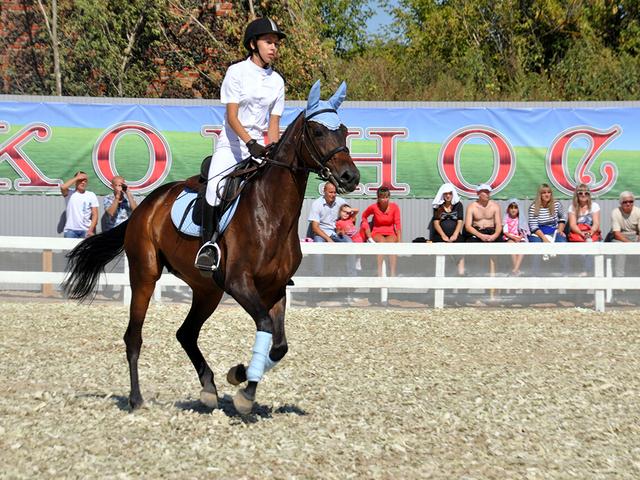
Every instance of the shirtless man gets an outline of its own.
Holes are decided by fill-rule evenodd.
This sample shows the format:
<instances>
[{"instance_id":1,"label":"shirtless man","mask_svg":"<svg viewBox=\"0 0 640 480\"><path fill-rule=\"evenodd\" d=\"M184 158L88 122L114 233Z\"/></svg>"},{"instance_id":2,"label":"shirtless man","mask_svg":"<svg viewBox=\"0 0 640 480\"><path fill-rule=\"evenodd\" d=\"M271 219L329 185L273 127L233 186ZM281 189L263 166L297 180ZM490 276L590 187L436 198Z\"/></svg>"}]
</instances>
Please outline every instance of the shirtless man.
<instances>
[{"instance_id":1,"label":"shirtless man","mask_svg":"<svg viewBox=\"0 0 640 480\"><path fill-rule=\"evenodd\" d=\"M500 215L500 208L498 204L490 199L491 186L485 184L481 184L476 189L478 196L477 200L468 207L465 222L465 228L467 232L467 242L493 242L501 238L502 226Z\"/></svg>"}]
</instances>

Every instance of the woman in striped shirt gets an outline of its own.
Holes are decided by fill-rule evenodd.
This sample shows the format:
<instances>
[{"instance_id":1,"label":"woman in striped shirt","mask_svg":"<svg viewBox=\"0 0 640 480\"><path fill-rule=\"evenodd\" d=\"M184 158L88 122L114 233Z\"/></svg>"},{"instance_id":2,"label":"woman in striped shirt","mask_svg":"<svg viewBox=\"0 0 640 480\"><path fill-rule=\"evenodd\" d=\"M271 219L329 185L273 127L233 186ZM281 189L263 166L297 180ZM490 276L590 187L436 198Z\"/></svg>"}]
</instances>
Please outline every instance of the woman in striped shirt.
<instances>
[{"instance_id":1,"label":"woman in striped shirt","mask_svg":"<svg viewBox=\"0 0 640 480\"><path fill-rule=\"evenodd\" d=\"M534 202L530 207L528 213L528 218L531 235L528 237L530 242L534 243L551 242L568 242L565 234L566 216L565 211L560 202L554 199L553 193L549 185L545 183L540 185ZM540 257L535 254L532 258L532 270L536 276L540 266ZM569 269L569 257L566 255L561 255L562 272L566 275ZM549 255L543 255L543 260L549 260Z\"/></svg>"},{"instance_id":2,"label":"woman in striped shirt","mask_svg":"<svg viewBox=\"0 0 640 480\"><path fill-rule=\"evenodd\" d=\"M529 242L565 242L567 241L564 231L566 223L566 214L560 202L554 199L553 193L549 185L545 183L540 185L538 189L535 201L530 207L528 212L529 226L531 234L529 237Z\"/></svg>"}]
</instances>

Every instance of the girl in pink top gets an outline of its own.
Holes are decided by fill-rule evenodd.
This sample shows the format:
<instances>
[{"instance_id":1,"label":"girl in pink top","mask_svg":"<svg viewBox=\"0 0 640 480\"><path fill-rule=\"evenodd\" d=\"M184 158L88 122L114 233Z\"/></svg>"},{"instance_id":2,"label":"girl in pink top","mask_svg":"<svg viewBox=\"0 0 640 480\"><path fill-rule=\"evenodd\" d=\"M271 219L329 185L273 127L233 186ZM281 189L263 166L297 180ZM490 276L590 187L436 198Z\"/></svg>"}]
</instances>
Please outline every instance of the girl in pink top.
<instances>
[{"instance_id":1,"label":"girl in pink top","mask_svg":"<svg viewBox=\"0 0 640 480\"><path fill-rule=\"evenodd\" d=\"M372 239L376 242L401 242L401 217L400 210L397 204L390 202L390 192L388 188L384 186L378 189L377 194L377 202L367 207L363 213L363 221L367 240ZM390 276L396 276L397 260L395 255L389 256ZM382 269L383 256L378 256L378 274L381 275ZM373 229L370 228L369 217L373 216Z\"/></svg>"},{"instance_id":2,"label":"girl in pink top","mask_svg":"<svg viewBox=\"0 0 640 480\"><path fill-rule=\"evenodd\" d=\"M359 209L350 207L347 203L340 207L338 219L336 221L336 233L339 235L345 235L351 238L352 242L359 243L363 243L364 241L362 229L358 231L355 220Z\"/></svg>"},{"instance_id":3,"label":"girl in pink top","mask_svg":"<svg viewBox=\"0 0 640 480\"><path fill-rule=\"evenodd\" d=\"M528 242L528 235L530 234L527 222L520 213L520 204L516 198L509 200L503 220L503 237L504 241L513 243ZM524 256L519 254L512 254L512 276L518 276L522 275L520 269Z\"/></svg>"}]
</instances>

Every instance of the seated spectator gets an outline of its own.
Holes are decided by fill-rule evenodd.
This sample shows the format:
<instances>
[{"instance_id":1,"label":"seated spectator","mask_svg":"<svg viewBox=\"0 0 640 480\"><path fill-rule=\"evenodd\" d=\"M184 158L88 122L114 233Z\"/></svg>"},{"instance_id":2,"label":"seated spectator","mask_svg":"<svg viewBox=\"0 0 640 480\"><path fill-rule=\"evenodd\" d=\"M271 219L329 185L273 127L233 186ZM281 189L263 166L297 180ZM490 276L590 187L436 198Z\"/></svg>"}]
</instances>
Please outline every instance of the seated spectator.
<instances>
[{"instance_id":1,"label":"seated spectator","mask_svg":"<svg viewBox=\"0 0 640 480\"><path fill-rule=\"evenodd\" d=\"M364 210L362 219L365 227L365 236L367 240L371 239L376 242L384 242L388 243L401 242L401 213L398 205L390 201L390 192L387 186L381 186L377 192L377 202L369 206ZM390 276L395 276L397 273L397 259L395 255L389 255ZM382 264L385 256L379 255L377 259L378 275L382 275ZM373 217L373 228L371 229L369 221L369 217Z\"/></svg>"},{"instance_id":2,"label":"seated spectator","mask_svg":"<svg viewBox=\"0 0 640 480\"><path fill-rule=\"evenodd\" d=\"M564 210L560 202L554 199L553 193L549 185L545 183L539 186L535 200L529 208L528 215L529 226L530 230L529 241L533 243L566 242L567 240L564 231L566 223L566 218ZM540 264L540 257L533 255L533 271L538 273ZM568 256L562 255L562 264L563 272L567 274L568 268ZM549 257L544 256L545 260Z\"/></svg>"},{"instance_id":3,"label":"seated spectator","mask_svg":"<svg viewBox=\"0 0 640 480\"><path fill-rule=\"evenodd\" d=\"M574 192L572 203L568 210L568 223L570 231L567 238L571 242L589 242L601 240L600 225L600 208L598 204L592 201L591 192L586 184L579 184ZM583 255L582 259L584 267L579 276L587 276L589 271L593 271L593 257L588 255Z\"/></svg>"},{"instance_id":4,"label":"seated spectator","mask_svg":"<svg viewBox=\"0 0 640 480\"><path fill-rule=\"evenodd\" d=\"M79 171L73 177L60 186L61 193L65 199L66 207L66 221L63 234L64 238L84 238L95 235L98 218L98 200L96 194L87 190L88 181L88 177L85 172ZM75 188L70 187L75 184Z\"/></svg>"},{"instance_id":5,"label":"seated spectator","mask_svg":"<svg viewBox=\"0 0 640 480\"><path fill-rule=\"evenodd\" d=\"M433 234L431 240L437 243L442 242L447 243L464 242L463 231L464 219L463 206L458 194L453 184L449 183L445 183L439 189L433 201ZM457 265L458 275L462 276L465 274L464 269L464 257L453 257Z\"/></svg>"},{"instance_id":6,"label":"seated spectator","mask_svg":"<svg viewBox=\"0 0 640 480\"><path fill-rule=\"evenodd\" d=\"M359 211L359 208L354 208L345 203L340 207L339 216L336 220L336 231L339 236L346 236L350 237L351 241L355 243L360 243L364 242L364 224L359 231L355 220Z\"/></svg>"},{"instance_id":7,"label":"seated spectator","mask_svg":"<svg viewBox=\"0 0 640 480\"><path fill-rule=\"evenodd\" d=\"M330 182L326 182L323 188L323 195L313 202L311 208L308 219L310 226L310 235L315 242L351 242L351 238L347 236L339 236L336 231L336 220L340 207L347 202L337 195L336 187ZM314 269L316 275L322 275L324 272L324 260L322 255L313 255ZM355 275L355 259L352 255L348 255L346 260L347 268L347 275Z\"/></svg>"},{"instance_id":8,"label":"seated spectator","mask_svg":"<svg viewBox=\"0 0 640 480\"><path fill-rule=\"evenodd\" d=\"M490 199L491 187L487 184L481 184L476 189L478 197L468 208L465 220L466 242L492 242L501 241L502 227L499 205L494 201ZM495 257L489 257L489 269L490 275L494 275L496 267Z\"/></svg>"},{"instance_id":9,"label":"seated spectator","mask_svg":"<svg viewBox=\"0 0 640 480\"><path fill-rule=\"evenodd\" d=\"M528 242L529 229L527 222L521 213L520 204L516 198L509 200L503 220L503 240L510 243ZM525 255L517 254L512 254L512 267L511 274L515 276L520 276L521 272L520 268Z\"/></svg>"},{"instance_id":10,"label":"seated spectator","mask_svg":"<svg viewBox=\"0 0 640 480\"><path fill-rule=\"evenodd\" d=\"M611 217L611 221L613 237L612 242L636 242L640 241L640 208L634 205L635 198L633 193L629 191L625 191L621 193L619 198L620 206L612 211ZM614 265L615 275L620 278L625 276L625 255L616 255Z\"/></svg>"},{"instance_id":11,"label":"seated spectator","mask_svg":"<svg viewBox=\"0 0 640 480\"><path fill-rule=\"evenodd\" d=\"M498 204L490 198L491 187L486 184L480 184L476 190L479 197L468 207L465 222L465 229L467 233L466 242L490 242L501 241L502 225L500 215L500 208Z\"/></svg>"},{"instance_id":12,"label":"seated spectator","mask_svg":"<svg viewBox=\"0 0 640 480\"><path fill-rule=\"evenodd\" d=\"M600 208L598 204L592 201L590 190L586 184L580 184L576 189L573 196L572 204L568 210L568 220L570 231L568 240L572 242L601 241L600 224Z\"/></svg>"}]
</instances>

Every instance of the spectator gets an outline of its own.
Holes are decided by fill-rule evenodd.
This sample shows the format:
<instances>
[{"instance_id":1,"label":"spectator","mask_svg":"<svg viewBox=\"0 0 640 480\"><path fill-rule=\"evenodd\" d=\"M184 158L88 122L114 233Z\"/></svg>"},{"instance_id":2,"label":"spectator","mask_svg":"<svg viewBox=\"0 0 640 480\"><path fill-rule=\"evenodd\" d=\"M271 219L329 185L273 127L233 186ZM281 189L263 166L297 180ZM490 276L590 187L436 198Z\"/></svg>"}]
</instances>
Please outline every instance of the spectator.
<instances>
[{"instance_id":1,"label":"spectator","mask_svg":"<svg viewBox=\"0 0 640 480\"><path fill-rule=\"evenodd\" d=\"M439 189L432 203L433 209L433 231L432 242L440 242L451 243L464 241L464 236L462 235L464 222L463 206L455 187L450 183L445 183ZM453 257L456 263L459 277L464 275L464 257Z\"/></svg>"},{"instance_id":2,"label":"spectator","mask_svg":"<svg viewBox=\"0 0 640 480\"><path fill-rule=\"evenodd\" d=\"M510 243L528 242L529 229L526 221L524 217L521 213L520 204L516 198L509 200L503 220L503 240ZM511 255L512 261L512 267L511 274L514 276L520 276L521 272L520 268L525 255L517 254Z\"/></svg>"},{"instance_id":3,"label":"spectator","mask_svg":"<svg viewBox=\"0 0 640 480\"><path fill-rule=\"evenodd\" d=\"M95 235L98 218L98 199L94 193L86 190L88 183L88 178L86 172L78 171L73 177L60 186L61 193L65 199L66 207L66 221L63 234L64 238L84 238ZM70 188L75 183L75 188Z\"/></svg>"},{"instance_id":4,"label":"spectator","mask_svg":"<svg viewBox=\"0 0 640 480\"><path fill-rule=\"evenodd\" d=\"M548 184L544 183L539 186L534 203L530 207L528 212L529 226L531 233L529 236L529 241L534 243L565 242L567 241L564 231L566 223L566 218L564 210L560 202L554 199L553 192ZM539 269L540 259L538 256L533 256L533 271L537 273ZM564 274L568 271L568 258L565 254L562 258L562 265ZM543 256L544 260L548 260L548 256Z\"/></svg>"},{"instance_id":5,"label":"spectator","mask_svg":"<svg viewBox=\"0 0 640 480\"><path fill-rule=\"evenodd\" d=\"M528 239L532 242L567 242L564 231L566 220L565 212L560 202L554 199L552 191L548 184L544 183L539 186L535 200L530 207L528 212L529 226L531 234Z\"/></svg>"},{"instance_id":6,"label":"spectator","mask_svg":"<svg viewBox=\"0 0 640 480\"><path fill-rule=\"evenodd\" d=\"M488 243L492 242L501 241L502 229L502 225L500 215L500 206L494 201L490 199L491 187L487 184L481 184L476 189L478 197L468 208L465 220L466 242L484 242ZM495 275L495 257L489 257L489 270L491 275Z\"/></svg>"},{"instance_id":7,"label":"spectator","mask_svg":"<svg viewBox=\"0 0 640 480\"><path fill-rule=\"evenodd\" d=\"M323 195L313 202L308 219L310 232L309 235L313 238L314 242L351 242L351 238L347 236L339 236L336 231L336 221L341 206L345 204L345 200L337 196L336 187L330 182L326 182L323 189ZM324 270L323 259L321 255L313 255L315 271L317 275L322 275ZM355 274L355 259L350 254L347 258L347 272L350 276Z\"/></svg>"},{"instance_id":8,"label":"spectator","mask_svg":"<svg viewBox=\"0 0 640 480\"><path fill-rule=\"evenodd\" d=\"M336 220L336 233L340 236L346 236L350 237L352 242L357 243L364 243L364 228L357 230L355 219L359 211L359 208L354 208L345 203L340 207L339 216Z\"/></svg>"},{"instance_id":9,"label":"spectator","mask_svg":"<svg viewBox=\"0 0 640 480\"><path fill-rule=\"evenodd\" d=\"M620 206L612 211L611 217L611 221L613 237L612 242L636 242L640 241L640 209L634 205L635 198L633 193L629 191L625 191L621 193L619 198ZM625 277L625 255L616 255L614 264L615 274L618 277Z\"/></svg>"},{"instance_id":10,"label":"spectator","mask_svg":"<svg viewBox=\"0 0 640 480\"><path fill-rule=\"evenodd\" d=\"M491 187L486 184L480 184L476 190L479 197L468 208L465 220L465 227L467 234L466 242L491 242L500 241L502 232L502 225L500 215L500 207L496 202L490 199Z\"/></svg>"},{"instance_id":11,"label":"spectator","mask_svg":"<svg viewBox=\"0 0 640 480\"><path fill-rule=\"evenodd\" d=\"M586 184L579 184L574 192L572 203L568 210L568 222L569 228L568 241L573 242L588 242L601 240L600 227L600 207L596 202L592 202L591 192ZM592 256L585 255L582 256L584 268L580 275L585 277L593 267L593 260Z\"/></svg>"},{"instance_id":12,"label":"spectator","mask_svg":"<svg viewBox=\"0 0 640 480\"><path fill-rule=\"evenodd\" d=\"M128 219L132 212L137 206L137 204L131 192L126 185L122 176L114 176L111 182L113 193L106 196L103 201L103 205L105 210L105 219L103 227L104 231L110 230Z\"/></svg>"},{"instance_id":13,"label":"spectator","mask_svg":"<svg viewBox=\"0 0 640 480\"><path fill-rule=\"evenodd\" d=\"M364 210L362 219L364 223L365 233L367 240L371 239L375 242L396 243L401 241L401 213L398 205L390 201L390 192L389 188L385 186L381 186L377 192L377 202L369 206ZM389 256L390 276L396 276L397 272L397 258L394 254ZM385 256L379 255L377 259L378 275L382 276L382 264ZM373 217L373 229L369 221L369 217Z\"/></svg>"}]
</instances>

